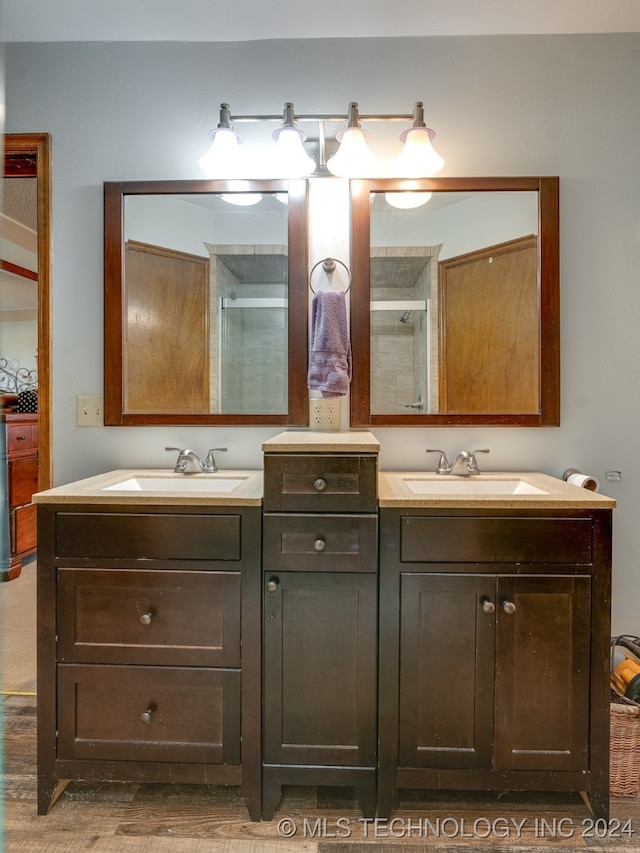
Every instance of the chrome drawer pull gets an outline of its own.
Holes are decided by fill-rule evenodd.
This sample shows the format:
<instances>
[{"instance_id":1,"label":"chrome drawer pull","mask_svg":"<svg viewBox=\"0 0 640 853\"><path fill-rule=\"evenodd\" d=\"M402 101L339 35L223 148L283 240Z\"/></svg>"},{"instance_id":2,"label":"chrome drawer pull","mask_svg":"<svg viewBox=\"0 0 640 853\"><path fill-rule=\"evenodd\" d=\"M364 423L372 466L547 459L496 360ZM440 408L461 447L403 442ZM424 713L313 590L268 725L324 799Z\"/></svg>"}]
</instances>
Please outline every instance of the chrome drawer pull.
<instances>
[{"instance_id":1,"label":"chrome drawer pull","mask_svg":"<svg viewBox=\"0 0 640 853\"><path fill-rule=\"evenodd\" d=\"M19 435L16 437L18 441L22 441L26 440L26 436L24 435Z\"/></svg>"},{"instance_id":2,"label":"chrome drawer pull","mask_svg":"<svg viewBox=\"0 0 640 853\"><path fill-rule=\"evenodd\" d=\"M143 712L140 716L140 720L143 724L147 725L151 723L153 713L154 709L150 707L147 711Z\"/></svg>"},{"instance_id":3,"label":"chrome drawer pull","mask_svg":"<svg viewBox=\"0 0 640 853\"><path fill-rule=\"evenodd\" d=\"M483 598L481 602L482 604L482 608L485 613L493 613L495 610L495 605L492 601L487 598Z\"/></svg>"},{"instance_id":4,"label":"chrome drawer pull","mask_svg":"<svg viewBox=\"0 0 640 853\"><path fill-rule=\"evenodd\" d=\"M153 613L152 611L148 611L148 612L144 614L140 617L140 621L142 625L147 626L151 624Z\"/></svg>"},{"instance_id":5,"label":"chrome drawer pull","mask_svg":"<svg viewBox=\"0 0 640 853\"><path fill-rule=\"evenodd\" d=\"M268 593L274 593L277 589L279 582L279 578L274 576L268 579L266 587Z\"/></svg>"},{"instance_id":6,"label":"chrome drawer pull","mask_svg":"<svg viewBox=\"0 0 640 853\"><path fill-rule=\"evenodd\" d=\"M502 602L503 611L508 614L513 614L516 610L516 606L512 601L506 600Z\"/></svg>"},{"instance_id":7,"label":"chrome drawer pull","mask_svg":"<svg viewBox=\"0 0 640 853\"><path fill-rule=\"evenodd\" d=\"M322 491L326 488L327 484L325 480L321 478L317 478L314 482L313 484L314 488L318 491Z\"/></svg>"},{"instance_id":8,"label":"chrome drawer pull","mask_svg":"<svg viewBox=\"0 0 640 853\"><path fill-rule=\"evenodd\" d=\"M326 543L324 539L320 537L319 537L315 540L314 545L314 547L317 552L321 552L325 550L326 546Z\"/></svg>"}]
</instances>

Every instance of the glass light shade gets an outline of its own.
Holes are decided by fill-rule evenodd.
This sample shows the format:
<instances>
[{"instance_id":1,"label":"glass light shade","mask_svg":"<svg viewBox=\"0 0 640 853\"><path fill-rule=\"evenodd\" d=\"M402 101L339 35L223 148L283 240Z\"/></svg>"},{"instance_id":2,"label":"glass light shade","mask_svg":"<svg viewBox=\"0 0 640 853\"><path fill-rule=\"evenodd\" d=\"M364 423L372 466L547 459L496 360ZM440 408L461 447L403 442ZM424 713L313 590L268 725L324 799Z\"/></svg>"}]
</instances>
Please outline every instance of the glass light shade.
<instances>
[{"instance_id":1,"label":"glass light shade","mask_svg":"<svg viewBox=\"0 0 640 853\"><path fill-rule=\"evenodd\" d=\"M336 154L327 160L327 169L336 176L350 178L362 177L363 178L375 176L378 171L378 161L371 153L367 145L368 133L357 127L349 127L339 135L340 145Z\"/></svg>"},{"instance_id":2,"label":"glass light shade","mask_svg":"<svg viewBox=\"0 0 640 853\"><path fill-rule=\"evenodd\" d=\"M199 161L200 166L207 176L218 178L241 177L243 172L242 158L240 153L238 136L232 129L220 128L212 131L213 140L210 148Z\"/></svg>"},{"instance_id":3,"label":"glass light shade","mask_svg":"<svg viewBox=\"0 0 640 853\"><path fill-rule=\"evenodd\" d=\"M445 161L434 149L431 142L433 132L430 133L428 128L416 127L410 129L400 136L404 141L403 150L394 163L393 171L395 176L402 177L427 177L435 174L443 168Z\"/></svg>"},{"instance_id":4,"label":"glass light shade","mask_svg":"<svg viewBox=\"0 0 640 853\"><path fill-rule=\"evenodd\" d=\"M277 138L274 157L275 161L273 171L276 177L290 178L299 177L311 174L316 166L315 161L306 152L302 144L304 136L296 127L281 127L273 135Z\"/></svg>"},{"instance_id":5,"label":"glass light shade","mask_svg":"<svg viewBox=\"0 0 640 853\"><path fill-rule=\"evenodd\" d=\"M385 193L385 200L392 206L399 209L410 209L419 207L425 204L430 200L432 193L430 192L408 191L410 192L389 192Z\"/></svg>"},{"instance_id":6,"label":"glass light shade","mask_svg":"<svg viewBox=\"0 0 640 853\"><path fill-rule=\"evenodd\" d=\"M262 199L262 194L256 193L243 192L241 193L229 193L221 194L220 198L227 203L239 206L251 206L259 203Z\"/></svg>"}]
</instances>

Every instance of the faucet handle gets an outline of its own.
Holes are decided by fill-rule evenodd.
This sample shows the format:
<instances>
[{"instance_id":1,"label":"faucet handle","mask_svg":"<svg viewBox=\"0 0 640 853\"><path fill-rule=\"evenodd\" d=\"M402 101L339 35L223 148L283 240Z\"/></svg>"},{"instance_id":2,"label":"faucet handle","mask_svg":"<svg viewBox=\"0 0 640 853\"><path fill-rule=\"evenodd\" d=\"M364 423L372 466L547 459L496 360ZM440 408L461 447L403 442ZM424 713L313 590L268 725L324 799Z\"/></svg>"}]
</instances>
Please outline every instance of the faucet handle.
<instances>
[{"instance_id":1,"label":"faucet handle","mask_svg":"<svg viewBox=\"0 0 640 853\"><path fill-rule=\"evenodd\" d=\"M178 458L174 469L174 473L184 473L187 465L187 460L184 455L187 452L180 448L171 446L165 446L165 451L175 451L179 453Z\"/></svg>"},{"instance_id":2,"label":"faucet handle","mask_svg":"<svg viewBox=\"0 0 640 853\"><path fill-rule=\"evenodd\" d=\"M217 447L209 450L206 457L204 469L209 473L216 473L218 469L215 460L214 456L214 452L226 452L228 448L226 447Z\"/></svg>"},{"instance_id":3,"label":"faucet handle","mask_svg":"<svg viewBox=\"0 0 640 853\"><path fill-rule=\"evenodd\" d=\"M447 474L451 472L451 466L447 459L445 452L443 450L435 449L426 449L425 453L440 453L440 458L436 470L436 474Z\"/></svg>"},{"instance_id":4,"label":"faucet handle","mask_svg":"<svg viewBox=\"0 0 640 853\"><path fill-rule=\"evenodd\" d=\"M471 457L468 462L468 469L470 473L480 473L477 461L474 454L481 453L490 453L490 449L478 449L471 452Z\"/></svg>"}]
</instances>

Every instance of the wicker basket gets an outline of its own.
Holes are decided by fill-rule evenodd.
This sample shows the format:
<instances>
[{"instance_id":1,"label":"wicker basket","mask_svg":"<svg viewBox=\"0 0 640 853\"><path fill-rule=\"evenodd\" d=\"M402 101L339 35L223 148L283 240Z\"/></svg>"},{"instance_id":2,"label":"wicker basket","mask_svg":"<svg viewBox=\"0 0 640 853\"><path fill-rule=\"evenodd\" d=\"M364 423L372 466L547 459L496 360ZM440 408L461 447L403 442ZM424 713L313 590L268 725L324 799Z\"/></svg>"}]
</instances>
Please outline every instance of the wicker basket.
<instances>
[{"instance_id":1,"label":"wicker basket","mask_svg":"<svg viewBox=\"0 0 640 853\"><path fill-rule=\"evenodd\" d=\"M610 718L610 795L624 797L634 797L638 795L640 771L640 706L620 695L612 689L611 693Z\"/></svg>"}]
</instances>

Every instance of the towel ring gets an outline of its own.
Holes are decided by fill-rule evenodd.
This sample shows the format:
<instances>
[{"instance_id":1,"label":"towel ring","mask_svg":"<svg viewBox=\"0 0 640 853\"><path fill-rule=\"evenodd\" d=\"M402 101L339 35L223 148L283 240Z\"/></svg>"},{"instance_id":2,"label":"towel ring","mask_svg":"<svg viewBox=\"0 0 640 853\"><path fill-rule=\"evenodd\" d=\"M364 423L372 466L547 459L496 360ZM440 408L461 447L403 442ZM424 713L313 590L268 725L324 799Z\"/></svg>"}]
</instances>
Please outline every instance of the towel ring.
<instances>
[{"instance_id":1,"label":"towel ring","mask_svg":"<svg viewBox=\"0 0 640 853\"><path fill-rule=\"evenodd\" d=\"M324 270L328 273L334 271L336 263L340 264L345 270L348 276L348 283L345 290L345 294L349 292L351 285L351 272L348 266L343 262L338 259L328 257L316 263L311 269L309 273L308 284L312 293L316 293L312 285L311 279L314 272L318 266L322 265Z\"/></svg>"}]
</instances>

